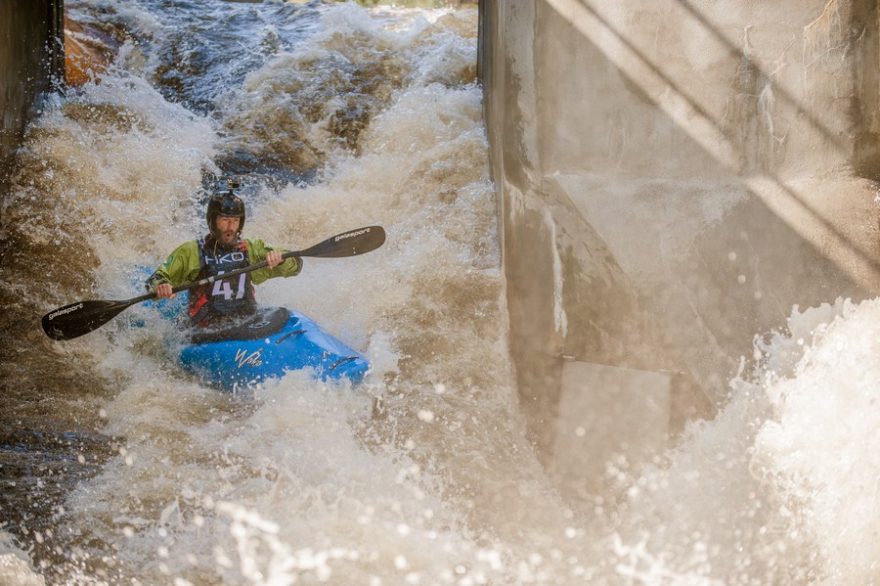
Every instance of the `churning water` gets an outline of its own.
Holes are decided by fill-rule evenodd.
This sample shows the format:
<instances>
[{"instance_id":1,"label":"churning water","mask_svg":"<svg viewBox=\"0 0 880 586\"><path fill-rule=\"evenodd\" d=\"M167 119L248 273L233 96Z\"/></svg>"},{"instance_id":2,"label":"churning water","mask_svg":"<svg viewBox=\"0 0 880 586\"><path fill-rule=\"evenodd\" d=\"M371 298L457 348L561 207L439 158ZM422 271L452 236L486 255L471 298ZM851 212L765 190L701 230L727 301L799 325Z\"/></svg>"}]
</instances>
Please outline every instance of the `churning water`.
<instances>
[{"instance_id":1,"label":"churning water","mask_svg":"<svg viewBox=\"0 0 880 586\"><path fill-rule=\"evenodd\" d=\"M354 4L197 0L67 1L69 15L123 42L115 63L98 81L53 97L30 129L2 216L2 385L0 582L15 584L548 584L869 583L880 560L876 391L880 386L880 305L843 303L792 314L788 331L756 340L754 369L732 381L730 401L715 420L692 425L676 447L646 471L610 469L619 489L583 498L562 497L527 434L506 347L506 307L479 89L475 81L477 10L362 8ZM82 298L126 299L140 293L144 266L156 266L176 244L204 233L204 200L213 175L239 175L249 207L246 234L295 250L350 228L381 223L389 235L384 247L367 255L344 259L307 259L300 277L267 282L257 291L261 302L301 310L370 358L374 367L363 386L327 385L298 371L243 396L223 395L183 376L175 366L173 328L150 308L137 306L89 336L63 343L48 342L36 322L48 309Z\"/></svg>"}]
</instances>

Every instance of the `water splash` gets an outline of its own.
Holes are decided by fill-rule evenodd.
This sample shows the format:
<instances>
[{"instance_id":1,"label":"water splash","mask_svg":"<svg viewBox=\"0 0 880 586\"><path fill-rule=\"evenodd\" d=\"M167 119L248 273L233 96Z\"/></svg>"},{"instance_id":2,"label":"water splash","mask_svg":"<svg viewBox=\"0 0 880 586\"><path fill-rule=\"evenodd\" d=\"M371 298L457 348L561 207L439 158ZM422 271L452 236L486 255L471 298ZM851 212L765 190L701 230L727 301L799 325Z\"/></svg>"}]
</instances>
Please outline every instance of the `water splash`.
<instances>
[{"instance_id":1,"label":"water splash","mask_svg":"<svg viewBox=\"0 0 880 586\"><path fill-rule=\"evenodd\" d=\"M278 4L223 6L255 34L253 51L188 88L163 87L167 62L152 52L177 33L158 3L143 1L120 7L108 2L80 3L131 29L130 43L101 81L57 98L31 130L3 216L4 252L0 292L11 310L3 325L26 343L3 368L16 419L36 428L51 413L58 428L101 432L97 445L66 448L68 460L90 468L40 522L6 528L29 546L47 581L61 583L284 584L306 582L389 584L574 583L868 583L876 572L873 431L876 302L844 303L793 312L786 329L756 340L753 364L731 383L730 398L715 420L692 425L675 448L641 473L611 462L612 491L579 499L561 496L527 437L506 347L506 308L479 88L473 84L476 13L321 6L308 14L270 27L260 10L282 11ZM158 263L176 241L199 236L204 224L199 200L203 177L235 162L237 170L273 179L248 184L249 231L271 242L297 249L354 226L380 223L390 235L384 248L360 258L307 261L303 276L261 286L262 303L297 307L367 354L376 368L360 389L316 383L305 373L292 373L243 397L221 395L184 377L174 366L171 325L144 307L131 310L146 327L132 328L122 319L67 345L51 344L22 323L73 296L127 297L140 287L132 266ZM214 101L192 98L206 87L220 78ZM15 579L39 581L24 566ZM273 144L268 128L277 128L285 137Z\"/></svg>"}]
</instances>

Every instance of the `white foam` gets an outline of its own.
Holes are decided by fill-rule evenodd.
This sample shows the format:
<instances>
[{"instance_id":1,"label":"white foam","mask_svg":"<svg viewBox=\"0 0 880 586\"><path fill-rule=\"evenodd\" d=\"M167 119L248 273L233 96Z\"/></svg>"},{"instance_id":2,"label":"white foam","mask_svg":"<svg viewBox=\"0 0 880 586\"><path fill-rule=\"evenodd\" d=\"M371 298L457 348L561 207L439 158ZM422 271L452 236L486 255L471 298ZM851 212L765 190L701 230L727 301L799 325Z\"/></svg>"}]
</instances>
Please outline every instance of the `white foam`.
<instances>
[{"instance_id":1,"label":"white foam","mask_svg":"<svg viewBox=\"0 0 880 586\"><path fill-rule=\"evenodd\" d=\"M11 535L0 529L0 584L7 584L11 586L45 586L45 580L35 572L26 553L22 551L14 545Z\"/></svg>"},{"instance_id":2,"label":"white foam","mask_svg":"<svg viewBox=\"0 0 880 586\"><path fill-rule=\"evenodd\" d=\"M267 282L258 289L261 302L298 308L369 357L374 368L362 388L319 383L301 371L240 396L220 395L175 371L170 326L142 311L147 326L138 330L108 326L76 343L77 356L87 353L116 394L93 405L106 423L104 433L121 439L115 456L70 495L57 534L70 530L74 544L98 544L84 556L113 552L114 571L145 583L284 583L327 580L333 583L731 583L870 582L876 572L876 416L878 302L837 303L792 314L787 329L755 340L755 367L732 381L730 398L715 420L692 425L681 442L651 469L637 475L618 462L608 463L617 491L590 502L564 502L545 473L528 435L507 351L507 315L479 87L460 81L475 49L475 19L446 12L367 11L350 4L328 8L311 47L275 57L230 92L229 100L244 117L290 106L297 94L269 90L298 80L296 68L350 43L405 57L406 80L391 89L359 138L357 153L338 147L322 119L305 127L326 158L319 182L263 190L249 203L248 234L288 248L304 248L340 231L380 223L389 236L381 250L348 259L307 259L301 277ZM100 254L99 289L108 297L133 295L126 271L136 264L157 263L178 242L200 234L204 218L194 199L203 169L221 148L218 130L234 112L224 108L213 121L167 101L134 71L113 70L102 82L55 104L39 123L46 132L32 152L65 181L47 182L90 226L81 234ZM22 579L37 579L18 551L0 551ZM57 228L33 222L34 243L60 239ZM567 316L556 311L556 326L564 331Z\"/></svg>"}]
</instances>

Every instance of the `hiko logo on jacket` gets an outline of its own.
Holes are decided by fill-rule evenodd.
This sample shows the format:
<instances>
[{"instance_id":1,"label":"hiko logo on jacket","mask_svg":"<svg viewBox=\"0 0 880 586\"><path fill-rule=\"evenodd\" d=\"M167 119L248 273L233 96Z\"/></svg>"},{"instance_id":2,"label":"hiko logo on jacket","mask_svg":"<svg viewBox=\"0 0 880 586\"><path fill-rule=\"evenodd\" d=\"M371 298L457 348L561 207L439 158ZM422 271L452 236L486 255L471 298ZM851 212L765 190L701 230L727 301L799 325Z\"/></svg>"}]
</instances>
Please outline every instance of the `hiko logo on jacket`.
<instances>
[{"instance_id":1,"label":"hiko logo on jacket","mask_svg":"<svg viewBox=\"0 0 880 586\"><path fill-rule=\"evenodd\" d=\"M220 265L247 262L247 256L245 252L235 251L216 256L208 254L204 254L204 263L207 265L215 264Z\"/></svg>"}]
</instances>

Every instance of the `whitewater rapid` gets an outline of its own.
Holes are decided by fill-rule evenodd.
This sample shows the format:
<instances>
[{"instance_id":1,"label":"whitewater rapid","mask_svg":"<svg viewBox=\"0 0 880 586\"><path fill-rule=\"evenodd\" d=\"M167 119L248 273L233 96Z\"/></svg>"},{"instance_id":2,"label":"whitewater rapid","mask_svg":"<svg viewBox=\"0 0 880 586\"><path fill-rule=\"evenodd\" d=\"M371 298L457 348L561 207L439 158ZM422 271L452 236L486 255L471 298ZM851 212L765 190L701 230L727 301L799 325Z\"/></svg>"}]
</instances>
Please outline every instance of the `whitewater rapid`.
<instances>
[{"instance_id":1,"label":"whitewater rapid","mask_svg":"<svg viewBox=\"0 0 880 586\"><path fill-rule=\"evenodd\" d=\"M113 67L92 84L53 97L30 130L3 216L4 239L22 251L3 270L2 290L20 316L36 315L77 298L123 299L138 294L144 267L156 266L176 244L203 232L204 176L233 170L245 178L247 234L295 250L356 226L381 224L389 238L379 251L348 259L306 259L302 276L259 286L261 304L293 306L366 355L374 366L363 385L323 384L298 371L242 396L223 395L183 376L175 366L172 325L141 305L91 335L64 344L45 341L34 324L5 323L33 348L12 356L17 369L4 371L22 396L7 424L76 434L63 456L71 483L36 503L32 516L7 517L0 535L0 578L14 584L574 584L871 583L876 572L878 522L875 460L878 302L838 302L790 315L787 330L758 336L716 419L691 423L678 444L646 470L607 469L618 478L613 493L563 498L527 433L507 348L507 310L479 86L476 82L476 10L363 8L354 4L182 3L70 1L68 8L84 20L111 22L129 35ZM228 46L190 43L173 70L166 55L201 28L206 19L235 31ZM38 469L28 488L44 481Z\"/></svg>"}]
</instances>

